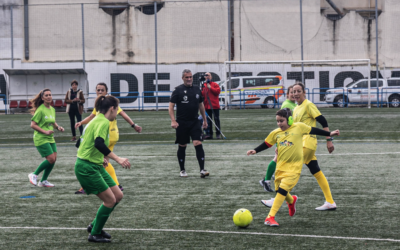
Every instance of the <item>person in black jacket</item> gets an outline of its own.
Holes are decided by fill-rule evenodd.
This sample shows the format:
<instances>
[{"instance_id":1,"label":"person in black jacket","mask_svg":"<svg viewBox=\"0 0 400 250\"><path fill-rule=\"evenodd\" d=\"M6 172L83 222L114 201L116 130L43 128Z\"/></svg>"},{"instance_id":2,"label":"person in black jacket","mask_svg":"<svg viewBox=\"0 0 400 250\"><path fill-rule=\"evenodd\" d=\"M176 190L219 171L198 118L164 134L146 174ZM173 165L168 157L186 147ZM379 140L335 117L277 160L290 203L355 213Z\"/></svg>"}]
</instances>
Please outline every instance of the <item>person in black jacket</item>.
<instances>
[{"instance_id":1,"label":"person in black jacket","mask_svg":"<svg viewBox=\"0 0 400 250\"><path fill-rule=\"evenodd\" d=\"M176 87L170 98L169 109L169 113L171 120L171 127L176 129L176 139L175 143L179 145L177 155L180 168L180 177L188 177L184 166L185 162L185 154L187 143L190 143L190 138L192 139L196 152L196 156L200 166L200 177L203 178L210 175L208 171L204 169L205 159L205 154L202 145L202 139L203 141L201 126L198 121L198 111L200 110L201 115L203 118L202 128L207 128L207 124L202 94L199 88L193 87L193 77L191 71L185 68L182 73L183 84ZM176 118L175 120L174 109L176 104Z\"/></svg>"},{"instance_id":2,"label":"person in black jacket","mask_svg":"<svg viewBox=\"0 0 400 250\"><path fill-rule=\"evenodd\" d=\"M75 116L78 122L82 121L83 105L85 103L85 99L82 90L78 89L78 83L75 79L71 83L71 87L66 94L65 99L65 103L67 103L66 109L66 113L69 113L72 135L73 136L71 140L72 141L76 141L75 120ZM79 128L80 131L81 136L83 132L83 126Z\"/></svg>"}]
</instances>

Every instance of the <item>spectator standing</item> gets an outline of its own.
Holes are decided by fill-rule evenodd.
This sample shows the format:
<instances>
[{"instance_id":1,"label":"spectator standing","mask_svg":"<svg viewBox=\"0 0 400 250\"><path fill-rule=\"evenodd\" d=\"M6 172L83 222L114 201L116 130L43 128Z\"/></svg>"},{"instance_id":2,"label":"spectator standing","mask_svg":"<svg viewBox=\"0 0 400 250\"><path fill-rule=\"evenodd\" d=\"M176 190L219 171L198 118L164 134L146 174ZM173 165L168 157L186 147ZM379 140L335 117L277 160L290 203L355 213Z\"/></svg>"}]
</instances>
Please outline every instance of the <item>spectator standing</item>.
<instances>
[{"instance_id":1,"label":"spectator standing","mask_svg":"<svg viewBox=\"0 0 400 250\"><path fill-rule=\"evenodd\" d=\"M84 102L85 104L85 99L82 90L78 89L78 83L75 79L71 83L71 87L66 94L65 99L65 103L67 103L66 110L66 111L69 115L70 120L70 124L72 133L72 137L71 141L76 141L75 118L76 117L78 123L82 120L83 106ZM81 136L83 132L83 127L79 127L80 133Z\"/></svg>"},{"instance_id":2,"label":"spectator standing","mask_svg":"<svg viewBox=\"0 0 400 250\"><path fill-rule=\"evenodd\" d=\"M221 91L219 86L216 82L212 82L212 76L210 72L208 72L204 75L206 80L202 87L202 94L204 101L204 106L209 117L214 120L216 127L216 138L221 140L221 134L220 130L221 128L219 114L220 108L219 99L219 95ZM213 139L213 129L212 122L207 118L208 128L207 134L204 137L204 139Z\"/></svg>"}]
</instances>

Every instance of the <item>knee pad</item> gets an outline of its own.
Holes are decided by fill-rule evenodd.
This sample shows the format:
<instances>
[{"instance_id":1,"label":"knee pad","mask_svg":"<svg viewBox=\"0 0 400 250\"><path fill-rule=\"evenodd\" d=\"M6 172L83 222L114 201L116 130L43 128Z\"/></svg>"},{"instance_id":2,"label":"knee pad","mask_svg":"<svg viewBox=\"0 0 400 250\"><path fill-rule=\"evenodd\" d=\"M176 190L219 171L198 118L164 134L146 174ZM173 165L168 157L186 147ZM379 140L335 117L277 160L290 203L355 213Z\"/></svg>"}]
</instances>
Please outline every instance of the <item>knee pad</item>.
<instances>
[{"instance_id":1,"label":"knee pad","mask_svg":"<svg viewBox=\"0 0 400 250\"><path fill-rule=\"evenodd\" d=\"M288 193L289 192L279 187L278 191L276 192L286 197Z\"/></svg>"},{"instance_id":2,"label":"knee pad","mask_svg":"<svg viewBox=\"0 0 400 250\"><path fill-rule=\"evenodd\" d=\"M310 171L312 175L314 175L320 171L321 171L319 167L318 162L316 160L312 160L314 161L311 161L307 164L306 164Z\"/></svg>"}]
</instances>

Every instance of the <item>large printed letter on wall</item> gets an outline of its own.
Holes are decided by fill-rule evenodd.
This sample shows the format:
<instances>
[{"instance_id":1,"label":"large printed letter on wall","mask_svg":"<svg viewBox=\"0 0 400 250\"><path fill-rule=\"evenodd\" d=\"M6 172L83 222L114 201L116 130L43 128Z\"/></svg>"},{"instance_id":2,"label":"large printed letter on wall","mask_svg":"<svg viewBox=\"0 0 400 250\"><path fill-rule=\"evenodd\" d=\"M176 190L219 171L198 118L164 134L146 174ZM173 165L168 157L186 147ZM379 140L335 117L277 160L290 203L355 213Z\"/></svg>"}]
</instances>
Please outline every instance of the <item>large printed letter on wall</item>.
<instances>
[{"instance_id":1,"label":"large printed letter on wall","mask_svg":"<svg viewBox=\"0 0 400 250\"><path fill-rule=\"evenodd\" d=\"M120 97L119 99L120 103L132 103L136 101L137 100L138 92L138 81L136 77L132 74L120 73L115 73L111 74L111 89L112 95L116 97ZM130 93L123 93L122 95L119 93L121 88L121 81L126 81L128 84L128 92Z\"/></svg>"}]
</instances>

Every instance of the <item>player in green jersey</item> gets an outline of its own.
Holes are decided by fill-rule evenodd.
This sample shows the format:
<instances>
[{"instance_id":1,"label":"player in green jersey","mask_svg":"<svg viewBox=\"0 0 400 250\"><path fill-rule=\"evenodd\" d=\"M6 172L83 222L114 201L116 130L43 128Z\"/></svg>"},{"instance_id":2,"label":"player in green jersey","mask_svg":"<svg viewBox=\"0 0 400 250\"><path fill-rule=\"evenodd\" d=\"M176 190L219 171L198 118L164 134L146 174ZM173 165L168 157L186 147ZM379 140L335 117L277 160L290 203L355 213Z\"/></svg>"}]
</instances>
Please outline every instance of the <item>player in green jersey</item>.
<instances>
[{"instance_id":1,"label":"player in green jersey","mask_svg":"<svg viewBox=\"0 0 400 250\"><path fill-rule=\"evenodd\" d=\"M33 115L31 122L31 128L35 130L33 138L34 139L34 143L41 156L46 158L37 168L34 172L28 175L31 184L35 186L48 187L54 187L55 185L47 181L47 179L51 172L55 164L57 156L57 149L53 134L54 133L53 129L55 128L59 131L64 132L64 128L58 125L55 120L55 109L51 106L52 100L51 89L44 89L31 100L32 105L31 114ZM42 178L38 184L37 180L38 176L42 171L44 172Z\"/></svg>"},{"instance_id":2,"label":"player in green jersey","mask_svg":"<svg viewBox=\"0 0 400 250\"><path fill-rule=\"evenodd\" d=\"M116 155L108 148L109 144L109 131L110 121L115 120L118 112L118 107L119 103L118 99L112 96L98 96L95 102L95 107L98 113L94 119L90 121L85 128L81 137L75 165L75 174L86 194L96 194L103 202L99 209L95 218L92 223L88 226L87 231L90 233L87 241L94 242L100 242L105 243L110 242L111 235L102 230L108 218L113 210L123 197L123 194L114 181L104 168L108 165L110 157L124 168L130 168L130 162L125 158L121 158Z\"/></svg>"},{"instance_id":3,"label":"player in green jersey","mask_svg":"<svg viewBox=\"0 0 400 250\"><path fill-rule=\"evenodd\" d=\"M265 191L270 192L274 192L273 188L271 188L271 179L275 172L278 155L277 150L275 150L275 156L273 160L269 163L266 173L265 178L259 181L260 185L263 186ZM295 102L295 100L293 92L293 85L288 87L287 92L287 98L282 104L281 109L289 108L292 112L297 105ZM274 200L270 201L273 202L273 201Z\"/></svg>"}]
</instances>

